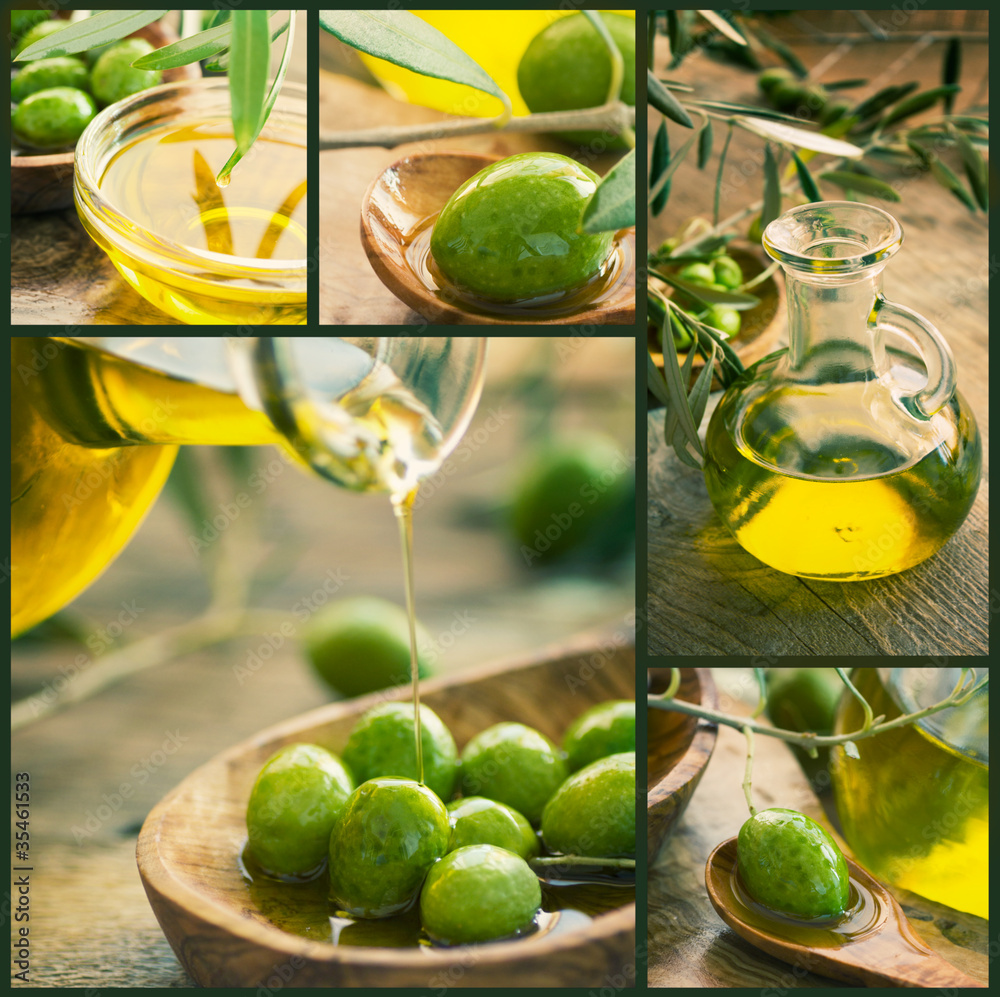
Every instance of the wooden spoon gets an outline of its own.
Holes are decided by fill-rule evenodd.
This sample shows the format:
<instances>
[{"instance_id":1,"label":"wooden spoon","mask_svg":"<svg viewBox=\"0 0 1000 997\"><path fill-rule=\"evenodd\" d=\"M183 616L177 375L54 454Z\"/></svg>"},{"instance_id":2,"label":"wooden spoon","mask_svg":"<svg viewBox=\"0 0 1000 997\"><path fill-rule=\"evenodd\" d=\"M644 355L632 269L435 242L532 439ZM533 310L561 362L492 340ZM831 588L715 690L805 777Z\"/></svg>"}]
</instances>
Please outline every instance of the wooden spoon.
<instances>
[{"instance_id":1,"label":"wooden spoon","mask_svg":"<svg viewBox=\"0 0 1000 997\"><path fill-rule=\"evenodd\" d=\"M407 251L427 221L442 209L450 196L463 182L500 157L461 152L420 154L406 157L390 166L371 183L363 199L361 214L361 239L371 265L384 284L401 300L430 321L454 324L536 325L631 324L635 321L635 233L633 228L621 241L627 272L605 297L570 314L546 318L528 314L493 314L474 310L450 300L448 295L439 289L429 274L419 275L408 261Z\"/></svg>"},{"instance_id":2,"label":"wooden spoon","mask_svg":"<svg viewBox=\"0 0 1000 997\"><path fill-rule=\"evenodd\" d=\"M64 209L73 205L74 150L48 154L11 156L11 210L14 215ZM177 34L165 24L154 22L128 36L143 38L157 49L178 40ZM196 63L162 72L162 83L171 83L199 79L201 75L200 65Z\"/></svg>"},{"instance_id":3,"label":"wooden spoon","mask_svg":"<svg viewBox=\"0 0 1000 997\"><path fill-rule=\"evenodd\" d=\"M850 858L845 856L850 875L856 886L870 894L871 900L857 929L847 933L775 917L772 930L766 932L744 920L739 911L743 905L736 895L737 840L734 836L716 847L706 863L706 885L710 899L720 917L738 934L753 945L788 963L837 980L868 987L877 986L944 988L986 986L957 969L928 947L915 933L898 903L887 889Z\"/></svg>"}]
</instances>

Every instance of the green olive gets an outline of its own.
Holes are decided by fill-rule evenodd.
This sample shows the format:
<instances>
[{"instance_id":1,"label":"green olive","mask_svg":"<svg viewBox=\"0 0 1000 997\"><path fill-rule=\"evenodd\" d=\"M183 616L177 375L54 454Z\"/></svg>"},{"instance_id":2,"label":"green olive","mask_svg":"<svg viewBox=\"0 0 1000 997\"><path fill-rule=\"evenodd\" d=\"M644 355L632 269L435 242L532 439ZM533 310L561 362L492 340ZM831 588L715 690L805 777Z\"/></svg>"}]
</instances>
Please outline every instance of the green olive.
<instances>
[{"instance_id":1,"label":"green olive","mask_svg":"<svg viewBox=\"0 0 1000 997\"><path fill-rule=\"evenodd\" d=\"M251 852L260 866L268 873L291 877L304 877L316 871L326 858L331 830L344 809L353 786L350 775L338 759L324 748L310 744L295 744L282 749L269 760L258 776L251 793L247 810L247 826Z\"/></svg>"},{"instance_id":2,"label":"green olive","mask_svg":"<svg viewBox=\"0 0 1000 997\"><path fill-rule=\"evenodd\" d=\"M447 812L444 805L430 789L409 779L379 778L363 782L348 799L345 811L334 827L330 837L330 871L331 897L339 909L354 917L381 918L406 910L414 903L431 866L446 854L450 832Z\"/></svg>"},{"instance_id":3,"label":"green olive","mask_svg":"<svg viewBox=\"0 0 1000 997\"><path fill-rule=\"evenodd\" d=\"M555 153L535 152L513 156L490 165L462 184L452 195L440 213L431 234L430 247L435 265L447 280L461 290L495 302L519 302L563 292L583 284L597 274L612 250L613 232L590 234L579 231L583 207L596 190L599 177L593 171L569 158Z\"/></svg>"},{"instance_id":4,"label":"green olive","mask_svg":"<svg viewBox=\"0 0 1000 997\"><path fill-rule=\"evenodd\" d=\"M716 279L714 271L711 265L707 263L690 263L683 267L677 274L678 278L692 283L701 284L714 284Z\"/></svg>"},{"instance_id":5,"label":"green olive","mask_svg":"<svg viewBox=\"0 0 1000 997\"><path fill-rule=\"evenodd\" d=\"M98 109L90 95L79 89L68 87L55 87L35 92L26 97L13 112L11 122L14 134L21 142L36 149L47 150L57 149L73 145L96 114Z\"/></svg>"},{"instance_id":6,"label":"green olive","mask_svg":"<svg viewBox=\"0 0 1000 997\"><path fill-rule=\"evenodd\" d=\"M742 284L744 279L741 267L733 258L727 255L723 255L715 258L712 262L715 283L731 290L737 288Z\"/></svg>"},{"instance_id":7,"label":"green olive","mask_svg":"<svg viewBox=\"0 0 1000 997\"><path fill-rule=\"evenodd\" d=\"M837 917L847 908L850 890L848 869L842 853L830 834L814 820L796 811L772 807L759 812L747 820L740 829L737 842L739 876L750 895L761 904L774 910L804 917Z\"/></svg>"},{"instance_id":8,"label":"green olive","mask_svg":"<svg viewBox=\"0 0 1000 997\"><path fill-rule=\"evenodd\" d=\"M46 18L35 24L21 37L13 51L15 58L22 51L35 43L45 39L68 26L69 21L60 19L51 19Z\"/></svg>"},{"instance_id":9,"label":"green olive","mask_svg":"<svg viewBox=\"0 0 1000 997\"><path fill-rule=\"evenodd\" d=\"M635 700L617 700L597 704L580 715L567 729L563 741L563 749L567 756L567 763L570 771L575 771L607 755L635 750L636 743L635 726Z\"/></svg>"},{"instance_id":10,"label":"green olive","mask_svg":"<svg viewBox=\"0 0 1000 997\"><path fill-rule=\"evenodd\" d=\"M366 712L353 728L342 754L344 761L359 784L379 776L394 776L412 779L418 779L414 725L414 710L411 702L390 702L380 704ZM457 777L458 751L451 733L437 715L427 705L420 705L420 714L423 781L442 800L451 799Z\"/></svg>"},{"instance_id":11,"label":"green olive","mask_svg":"<svg viewBox=\"0 0 1000 997\"><path fill-rule=\"evenodd\" d=\"M542 818L542 836L547 848L559 853L599 857L629 856L635 854L636 803L635 751L611 755L592 763L570 776L546 804Z\"/></svg>"},{"instance_id":12,"label":"green olive","mask_svg":"<svg viewBox=\"0 0 1000 997\"><path fill-rule=\"evenodd\" d=\"M522 858L502 848L486 844L461 847L448 854L430 869L420 897L421 920L425 931L436 941L451 944L468 944L510 937L530 927L541 904L541 892L538 878Z\"/></svg>"},{"instance_id":13,"label":"green olive","mask_svg":"<svg viewBox=\"0 0 1000 997\"><path fill-rule=\"evenodd\" d=\"M461 847L476 844L488 844L504 848L526 859L539 855L540 847L537 836L529 823L520 813L500 802L470 795L447 805L451 830L448 851L453 851Z\"/></svg>"},{"instance_id":14,"label":"green olive","mask_svg":"<svg viewBox=\"0 0 1000 997\"><path fill-rule=\"evenodd\" d=\"M758 78L758 87L766 94L780 84L785 83L792 83L795 78L792 72L786 68L781 67L779 68L770 68L761 72Z\"/></svg>"},{"instance_id":15,"label":"green olive","mask_svg":"<svg viewBox=\"0 0 1000 997\"><path fill-rule=\"evenodd\" d=\"M50 19L50 12L46 10L12 10L10 14L11 24L11 36L13 48L17 50L17 40L26 32L36 25Z\"/></svg>"},{"instance_id":16,"label":"green olive","mask_svg":"<svg viewBox=\"0 0 1000 997\"><path fill-rule=\"evenodd\" d=\"M107 106L133 94L157 85L163 76L159 70L143 70L134 68L130 63L155 50L149 42L139 38L129 38L115 44L100 55L93 67L91 74L92 92L102 106Z\"/></svg>"},{"instance_id":17,"label":"green olive","mask_svg":"<svg viewBox=\"0 0 1000 997\"><path fill-rule=\"evenodd\" d=\"M534 825L540 821L545 804L566 778L566 765L559 750L541 732L520 723L505 722L496 724L480 732L469 741L462 754L461 783L463 795L479 795L502 802L518 811Z\"/></svg>"},{"instance_id":18,"label":"green olive","mask_svg":"<svg viewBox=\"0 0 1000 997\"><path fill-rule=\"evenodd\" d=\"M710 308L703 319L706 324L726 334L729 338L733 338L739 333L741 326L741 317L738 311L730 307L715 305Z\"/></svg>"},{"instance_id":19,"label":"green olive","mask_svg":"<svg viewBox=\"0 0 1000 997\"><path fill-rule=\"evenodd\" d=\"M41 90L57 87L70 87L86 91L89 87L89 73L82 61L73 57L53 57L27 63L11 81L11 100L18 103L31 94Z\"/></svg>"}]
</instances>

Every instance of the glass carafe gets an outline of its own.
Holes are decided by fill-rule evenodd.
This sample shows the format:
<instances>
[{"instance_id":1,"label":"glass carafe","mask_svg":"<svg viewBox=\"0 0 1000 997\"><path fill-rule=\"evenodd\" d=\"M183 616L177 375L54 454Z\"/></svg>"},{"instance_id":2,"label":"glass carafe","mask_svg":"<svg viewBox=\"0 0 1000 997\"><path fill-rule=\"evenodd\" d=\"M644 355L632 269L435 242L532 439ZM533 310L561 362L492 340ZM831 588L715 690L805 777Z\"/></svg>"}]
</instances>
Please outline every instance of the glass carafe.
<instances>
[{"instance_id":1,"label":"glass carafe","mask_svg":"<svg viewBox=\"0 0 1000 997\"><path fill-rule=\"evenodd\" d=\"M90 584L127 543L167 479L179 444L278 445L331 481L355 491L381 491L400 503L443 462L465 431L483 386L484 338L371 337L367 338L163 337L11 338L12 441L11 538L12 634L20 633L58 610Z\"/></svg>"},{"instance_id":2,"label":"glass carafe","mask_svg":"<svg viewBox=\"0 0 1000 997\"><path fill-rule=\"evenodd\" d=\"M837 581L868 579L905 570L931 556L957 531L973 504L981 473L981 445L974 416L956 389L953 357L940 332L926 319L881 295L881 273L902 242L901 227L891 215L875 207L853 202L818 202L791 209L765 229L763 246L785 271L789 346L757 362L730 387L714 413L707 430L705 475L709 496L727 528L748 552L780 571L804 577Z\"/></svg>"}]
</instances>

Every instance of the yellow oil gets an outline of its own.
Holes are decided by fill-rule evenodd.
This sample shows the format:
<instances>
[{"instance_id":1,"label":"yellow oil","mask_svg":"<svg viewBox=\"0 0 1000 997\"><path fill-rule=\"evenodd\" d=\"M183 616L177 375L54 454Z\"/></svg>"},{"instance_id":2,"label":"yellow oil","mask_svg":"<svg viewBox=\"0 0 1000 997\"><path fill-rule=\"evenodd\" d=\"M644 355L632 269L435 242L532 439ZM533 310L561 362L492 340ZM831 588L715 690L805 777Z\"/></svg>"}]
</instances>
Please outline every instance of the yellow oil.
<instances>
[{"instance_id":1,"label":"yellow oil","mask_svg":"<svg viewBox=\"0 0 1000 997\"><path fill-rule=\"evenodd\" d=\"M727 394L713 415L706 436L705 476L708 493L720 517L744 549L768 565L788 574L833 581L863 580L898 572L920 563L940 549L961 525L971 508L978 487L981 459L978 440L957 397L939 414L942 440L923 454L910 455L898 449L891 435L864 421L831 417L816 406L811 413L779 425L771 424L779 405L769 398L757 404L739 425ZM858 396L853 411L862 412L861 385L846 387Z\"/></svg>"},{"instance_id":2,"label":"yellow oil","mask_svg":"<svg viewBox=\"0 0 1000 997\"><path fill-rule=\"evenodd\" d=\"M842 830L859 863L879 879L956 909L988 919L988 809L988 760L956 749L916 724L855 742L860 758L847 758L842 748L835 748L832 760L833 779ZM892 720L902 713L883 684L878 668L856 668L852 680L876 713ZM835 722L837 734L860 728L863 720L861 708L853 697L844 696ZM988 692L960 709L970 711L969 721L988 730Z\"/></svg>"},{"instance_id":3,"label":"yellow oil","mask_svg":"<svg viewBox=\"0 0 1000 997\"><path fill-rule=\"evenodd\" d=\"M246 408L239 398L126 362L103 352L51 338L11 338L11 583L11 634L20 633L60 609L88 586L119 553L143 518L165 482L176 455L176 444L261 444L281 441L265 417Z\"/></svg>"},{"instance_id":4,"label":"yellow oil","mask_svg":"<svg viewBox=\"0 0 1000 997\"><path fill-rule=\"evenodd\" d=\"M413 12L440 31L482 67L511 99L514 115L525 115L529 112L520 95L517 83L517 67L531 40L552 22L575 10L491 10L419 10ZM498 99L469 87L421 75L383 60L362 54L361 58L383 86L400 99L460 116L492 117L501 113L502 105ZM634 11L615 11L621 14L634 16Z\"/></svg>"},{"instance_id":5,"label":"yellow oil","mask_svg":"<svg viewBox=\"0 0 1000 997\"><path fill-rule=\"evenodd\" d=\"M121 147L109 161L99 181L100 192L109 204L164 248L162 254L144 254L143 258L103 239L97 230L87 227L128 282L157 307L188 324L302 324L306 319L305 287L260 286L251 267L274 262L276 267L307 259L306 149L304 135L275 125L262 135L235 169L224 188L214 180L235 146L229 122L207 121L196 125L176 124L153 129ZM171 266L170 245L181 246L198 254L211 254L204 267ZM201 274L218 274L207 286Z\"/></svg>"}]
</instances>

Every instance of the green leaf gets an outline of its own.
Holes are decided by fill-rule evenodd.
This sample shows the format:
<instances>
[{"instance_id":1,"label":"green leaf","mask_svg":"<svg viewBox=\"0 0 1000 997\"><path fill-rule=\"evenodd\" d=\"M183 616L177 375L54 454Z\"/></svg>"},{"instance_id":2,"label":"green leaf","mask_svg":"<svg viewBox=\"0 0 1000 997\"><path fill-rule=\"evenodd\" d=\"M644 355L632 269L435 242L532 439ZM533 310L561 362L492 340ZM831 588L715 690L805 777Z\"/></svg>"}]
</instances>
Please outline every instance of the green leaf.
<instances>
[{"instance_id":1,"label":"green leaf","mask_svg":"<svg viewBox=\"0 0 1000 997\"><path fill-rule=\"evenodd\" d=\"M828 91L838 91L860 87L868 83L868 79L856 78L852 78L833 82L826 82L821 85Z\"/></svg>"},{"instance_id":2,"label":"green leaf","mask_svg":"<svg viewBox=\"0 0 1000 997\"><path fill-rule=\"evenodd\" d=\"M658 110L672 120L688 128L693 128L693 122L677 99L657 78L653 73L648 71L647 77L648 101Z\"/></svg>"},{"instance_id":3,"label":"green leaf","mask_svg":"<svg viewBox=\"0 0 1000 997\"><path fill-rule=\"evenodd\" d=\"M919 83L914 81L905 84L888 86L861 102L851 113L859 122L863 122L882 112L886 108L897 101L907 96L919 87Z\"/></svg>"},{"instance_id":4,"label":"green leaf","mask_svg":"<svg viewBox=\"0 0 1000 997\"><path fill-rule=\"evenodd\" d=\"M880 121L879 126L884 130L888 126L915 114L928 109L947 95L957 93L962 88L956 85L944 85L918 94L898 104Z\"/></svg>"},{"instance_id":5,"label":"green leaf","mask_svg":"<svg viewBox=\"0 0 1000 997\"><path fill-rule=\"evenodd\" d=\"M779 56L798 78L803 79L808 75L808 70L793 50L756 24L753 30L756 37L763 45Z\"/></svg>"},{"instance_id":6,"label":"green leaf","mask_svg":"<svg viewBox=\"0 0 1000 997\"><path fill-rule=\"evenodd\" d=\"M589 233L620 230L634 225L636 220L636 188L635 167L636 153L634 147L617 163L601 181L585 207L582 218L582 231Z\"/></svg>"},{"instance_id":7,"label":"green leaf","mask_svg":"<svg viewBox=\"0 0 1000 997\"><path fill-rule=\"evenodd\" d=\"M134 68L148 70L167 70L201 61L228 48L231 40L232 28L230 23L225 23L219 26L211 28L145 55L133 63Z\"/></svg>"},{"instance_id":8,"label":"green leaf","mask_svg":"<svg viewBox=\"0 0 1000 997\"><path fill-rule=\"evenodd\" d=\"M817 202L823 199L808 168L796 152L792 149L792 154L801 188L806 198L811 202Z\"/></svg>"},{"instance_id":9,"label":"green leaf","mask_svg":"<svg viewBox=\"0 0 1000 997\"><path fill-rule=\"evenodd\" d=\"M707 119L700 132L698 142L698 168L703 169L707 164L711 154L713 143L713 129L711 119Z\"/></svg>"},{"instance_id":10,"label":"green leaf","mask_svg":"<svg viewBox=\"0 0 1000 997\"><path fill-rule=\"evenodd\" d=\"M698 137L698 132L690 136L676 153L672 155L669 164L651 187L647 197L650 204L658 195L663 186L668 184L673 174L683 161Z\"/></svg>"},{"instance_id":11,"label":"green leaf","mask_svg":"<svg viewBox=\"0 0 1000 997\"><path fill-rule=\"evenodd\" d=\"M666 170L670 160L668 134L665 120L661 120L654 141L650 169L650 183L654 185L662 173ZM666 182L651 203L651 209L654 216L658 216L666 205L669 194L669 182Z\"/></svg>"},{"instance_id":12,"label":"green leaf","mask_svg":"<svg viewBox=\"0 0 1000 997\"><path fill-rule=\"evenodd\" d=\"M966 135L956 129L954 132L970 188L980 208L984 211L988 210L988 167L982 155L975 147Z\"/></svg>"},{"instance_id":13,"label":"green leaf","mask_svg":"<svg viewBox=\"0 0 1000 997\"><path fill-rule=\"evenodd\" d=\"M720 158L716 178L713 202L713 225L717 226L719 222L721 190L724 168L729 148L733 133L733 124L730 120Z\"/></svg>"},{"instance_id":14,"label":"green leaf","mask_svg":"<svg viewBox=\"0 0 1000 997\"><path fill-rule=\"evenodd\" d=\"M266 101L270 56L270 35L266 10L239 10L232 13L232 65L229 75L232 123L238 151L244 155L248 150L259 132L263 109Z\"/></svg>"},{"instance_id":15,"label":"green leaf","mask_svg":"<svg viewBox=\"0 0 1000 997\"><path fill-rule=\"evenodd\" d=\"M712 100L688 100L689 106L702 107L712 110L742 114L749 116L755 116L784 121L794 124L800 123L802 119L770 108L741 104L732 102Z\"/></svg>"},{"instance_id":16,"label":"green leaf","mask_svg":"<svg viewBox=\"0 0 1000 997\"><path fill-rule=\"evenodd\" d=\"M220 52L217 57L206 63L206 69L212 72L228 72L230 57L230 51L228 47ZM281 22L273 30L271 36L271 41L274 42L283 33L288 29L291 19L287 21ZM268 10L269 19L278 11Z\"/></svg>"},{"instance_id":17,"label":"green leaf","mask_svg":"<svg viewBox=\"0 0 1000 997\"><path fill-rule=\"evenodd\" d=\"M847 171L829 171L820 174L820 180L835 184L846 191L853 191L893 202L900 202L900 196L893 187L883 181L876 178L861 174Z\"/></svg>"},{"instance_id":18,"label":"green leaf","mask_svg":"<svg viewBox=\"0 0 1000 997\"><path fill-rule=\"evenodd\" d=\"M973 211L977 210L976 202L966 189L957 175L938 158L934 157L929 161L932 174L944 188L950 191L967 207Z\"/></svg>"},{"instance_id":19,"label":"green leaf","mask_svg":"<svg viewBox=\"0 0 1000 997\"><path fill-rule=\"evenodd\" d=\"M698 14L707 21L718 31L734 43L741 46L747 46L746 40L740 32L724 18L712 10L697 10Z\"/></svg>"},{"instance_id":20,"label":"green leaf","mask_svg":"<svg viewBox=\"0 0 1000 997\"><path fill-rule=\"evenodd\" d=\"M321 27L353 48L424 75L468 86L496 97L502 101L507 115L511 112L510 99L484 70L447 37L420 18L406 10L323 10L318 13Z\"/></svg>"},{"instance_id":21,"label":"green leaf","mask_svg":"<svg viewBox=\"0 0 1000 997\"><path fill-rule=\"evenodd\" d=\"M665 405L669 404L669 396L667 390L666 384L661 373L657 367L652 357L647 350L647 386L652 393L661 403Z\"/></svg>"},{"instance_id":22,"label":"green leaf","mask_svg":"<svg viewBox=\"0 0 1000 997\"><path fill-rule=\"evenodd\" d=\"M961 71L961 41L958 37L954 37L949 40L945 53L942 68L942 83L946 85L958 84ZM944 96L944 110L946 114L950 114L954 103L954 92Z\"/></svg>"},{"instance_id":23,"label":"green leaf","mask_svg":"<svg viewBox=\"0 0 1000 997\"><path fill-rule=\"evenodd\" d=\"M735 124L766 139L776 140L780 143L847 158L860 158L863 154L863 150L853 144L818 133L768 120L738 116L732 120Z\"/></svg>"},{"instance_id":24,"label":"green leaf","mask_svg":"<svg viewBox=\"0 0 1000 997\"><path fill-rule=\"evenodd\" d=\"M703 284L688 281L684 279L658 271L653 271L657 277L690 297L707 305L723 305L739 310L748 310L760 304L760 299L755 296L743 292L729 291L718 291Z\"/></svg>"},{"instance_id":25,"label":"green leaf","mask_svg":"<svg viewBox=\"0 0 1000 997\"><path fill-rule=\"evenodd\" d=\"M169 12L168 10L113 10L100 12L74 24L69 24L65 27L21 51L15 58L16 62L29 61L56 55L65 55L77 53L112 42L117 41L155 21Z\"/></svg>"},{"instance_id":26,"label":"green leaf","mask_svg":"<svg viewBox=\"0 0 1000 997\"><path fill-rule=\"evenodd\" d=\"M694 421L700 426L703 418L711 388L714 372L715 350L714 343L710 359L706 361L693 386L689 395L689 403ZM695 351L691 350L689 355L693 355Z\"/></svg>"},{"instance_id":27,"label":"green leaf","mask_svg":"<svg viewBox=\"0 0 1000 997\"><path fill-rule=\"evenodd\" d=\"M761 228L763 229L780 215L782 198L780 177L777 162L770 143L765 143L763 207L761 213Z\"/></svg>"}]
</instances>

